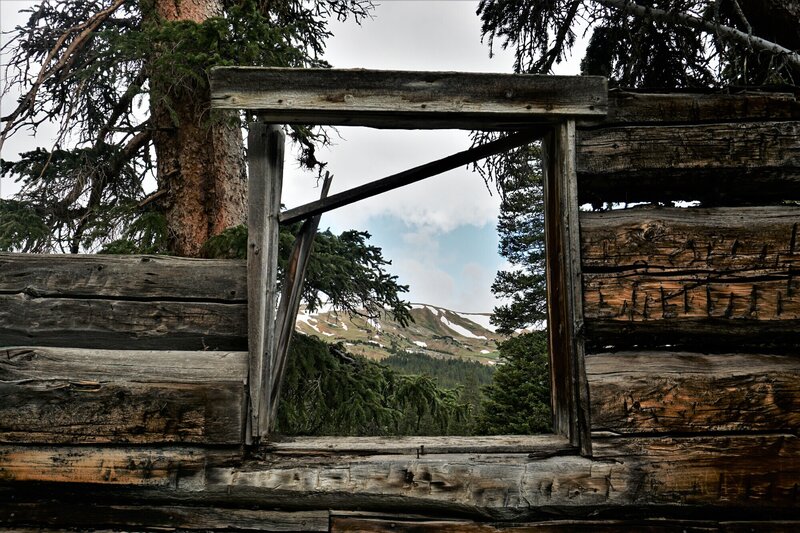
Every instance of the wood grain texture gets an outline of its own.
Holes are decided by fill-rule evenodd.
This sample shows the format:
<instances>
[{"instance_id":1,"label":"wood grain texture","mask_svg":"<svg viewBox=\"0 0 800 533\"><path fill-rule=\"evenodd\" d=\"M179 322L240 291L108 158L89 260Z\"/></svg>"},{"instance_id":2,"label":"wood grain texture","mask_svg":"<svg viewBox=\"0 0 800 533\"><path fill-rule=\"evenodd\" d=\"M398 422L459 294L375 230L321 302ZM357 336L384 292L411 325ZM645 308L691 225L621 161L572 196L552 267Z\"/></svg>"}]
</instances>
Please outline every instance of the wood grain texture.
<instances>
[{"instance_id":1,"label":"wood grain texture","mask_svg":"<svg viewBox=\"0 0 800 533\"><path fill-rule=\"evenodd\" d=\"M707 505L710 512L713 506L795 508L800 474L800 444L794 434L780 435L726 436L703 436L683 438L645 438L595 439L596 460L617 460L623 468L629 467L636 471L635 479L642 484L633 487L628 496L642 505L660 502L684 505Z\"/></svg>"},{"instance_id":2,"label":"wood grain texture","mask_svg":"<svg viewBox=\"0 0 800 533\"><path fill-rule=\"evenodd\" d=\"M176 490L179 484L184 490L203 489L203 473L212 455L225 456L223 452L210 453L200 448L106 447L66 446L38 446L0 445L0 482L7 483L39 482L99 485L106 487L110 485L123 485L131 487L160 488L170 491Z\"/></svg>"},{"instance_id":3,"label":"wood grain texture","mask_svg":"<svg viewBox=\"0 0 800 533\"><path fill-rule=\"evenodd\" d=\"M592 273L616 270L682 271L727 273L743 271L788 270L800 269L800 207L775 207L627 209L599 212L584 212L580 213L581 235L581 260L583 269Z\"/></svg>"},{"instance_id":4,"label":"wood grain texture","mask_svg":"<svg viewBox=\"0 0 800 533\"><path fill-rule=\"evenodd\" d=\"M616 127L578 132L578 172L584 174L605 174L631 172L641 173L676 170L762 169L766 167L800 167L800 145L796 142L800 131L800 122L787 122L721 123L704 125Z\"/></svg>"},{"instance_id":5,"label":"wood grain texture","mask_svg":"<svg viewBox=\"0 0 800 533\"><path fill-rule=\"evenodd\" d=\"M31 296L75 298L86 297L116 299L161 300L196 300L241 303L246 300L246 274L244 260L216 260L155 256L28 254L0 253L0 294L27 294Z\"/></svg>"},{"instance_id":6,"label":"wood grain texture","mask_svg":"<svg viewBox=\"0 0 800 533\"><path fill-rule=\"evenodd\" d=\"M221 67L210 70L212 107L227 109L251 109L263 114L264 120L280 123L295 123L364 126L388 128L410 128L515 129L568 116L601 116L605 114L607 101L607 86L605 78L587 76L575 77L487 74L443 72L415 72L366 70Z\"/></svg>"},{"instance_id":7,"label":"wood grain texture","mask_svg":"<svg viewBox=\"0 0 800 533\"><path fill-rule=\"evenodd\" d=\"M608 512L649 516L731 515L731 511L780 518L795 508L800 474L800 445L796 436L789 434L773 435L594 439L593 457L564 456L531 458L524 454L489 454L405 455L293 457L270 455L241 462L187 449L75 448L0 446L0 495L11 486L16 494L26 497L46 491L49 497L79 495L91 502L109 497L108 483L128 485L118 497L160 502L160 506L191 499L194 505L212 504L245 508L333 509L445 515L508 521L561 517L582 518Z\"/></svg>"},{"instance_id":8,"label":"wood grain texture","mask_svg":"<svg viewBox=\"0 0 800 533\"><path fill-rule=\"evenodd\" d=\"M254 438L259 438L268 434L271 408L272 386L277 341L276 334L277 278L279 247L279 224L285 144L285 135L279 126L259 122L251 124L248 139L250 185L248 191L248 325L249 352L248 391L248 427L247 444L251 444Z\"/></svg>"},{"instance_id":9,"label":"wood grain texture","mask_svg":"<svg viewBox=\"0 0 800 533\"><path fill-rule=\"evenodd\" d=\"M624 433L688 433L766 431L797 431L800 426L800 359L790 356L746 354L702 354L679 352L621 352L591 355L586 360L592 410L592 430Z\"/></svg>"},{"instance_id":10,"label":"wood grain texture","mask_svg":"<svg viewBox=\"0 0 800 533\"><path fill-rule=\"evenodd\" d=\"M637 209L581 214L581 228L584 307L588 338L594 350L607 346L687 346L699 341L702 350L717 344L716 351L742 343L754 346L772 344L790 349L800 341L797 327L800 323L800 258L798 236L800 209L793 207L741 208Z\"/></svg>"},{"instance_id":11,"label":"wood grain texture","mask_svg":"<svg viewBox=\"0 0 800 533\"><path fill-rule=\"evenodd\" d=\"M125 349L203 350L207 349L236 350L247 349L246 317L246 305L202 302L138 301L105 299L45 298L31 297L25 294L0 295L0 347L27 345Z\"/></svg>"},{"instance_id":12,"label":"wood grain texture","mask_svg":"<svg viewBox=\"0 0 800 533\"><path fill-rule=\"evenodd\" d=\"M607 116L596 121L589 119L582 121L578 126L582 128L597 126L606 127L614 125L671 124L691 124L721 122L800 120L800 103L793 93L767 92L747 92L738 94L692 93L651 93L620 90L610 90Z\"/></svg>"},{"instance_id":13,"label":"wood grain texture","mask_svg":"<svg viewBox=\"0 0 800 533\"><path fill-rule=\"evenodd\" d=\"M531 457L544 457L558 455L567 455L575 452L575 448L571 446L567 438L559 435L507 435L503 436L409 436L387 437L295 437L272 441L264 447L267 452L277 455L403 455L449 454L454 453L507 453L527 454Z\"/></svg>"},{"instance_id":14,"label":"wood grain texture","mask_svg":"<svg viewBox=\"0 0 800 533\"><path fill-rule=\"evenodd\" d=\"M54 348L14 348L0 351L0 395L4 399L0 406L0 442L29 443L163 443L240 444L243 432L243 409L245 402L246 354L242 352L103 351Z\"/></svg>"},{"instance_id":15,"label":"wood grain texture","mask_svg":"<svg viewBox=\"0 0 800 533\"><path fill-rule=\"evenodd\" d=\"M580 201L593 203L691 200L700 200L711 205L748 204L800 199L800 146L797 142L800 126L798 121L784 122L744 122L678 126L644 126L616 127L580 131L578 137L578 172Z\"/></svg>"},{"instance_id":16,"label":"wood grain texture","mask_svg":"<svg viewBox=\"0 0 800 533\"><path fill-rule=\"evenodd\" d=\"M553 133L545 138L543 145L544 192L545 196L546 268L548 298L549 342L551 353L552 402L554 417L554 432L568 436L572 444L579 447L584 455L591 455L588 391L583 363L584 345L582 334L583 322L579 229L579 216L575 167L575 125L572 120L553 128Z\"/></svg>"}]
</instances>

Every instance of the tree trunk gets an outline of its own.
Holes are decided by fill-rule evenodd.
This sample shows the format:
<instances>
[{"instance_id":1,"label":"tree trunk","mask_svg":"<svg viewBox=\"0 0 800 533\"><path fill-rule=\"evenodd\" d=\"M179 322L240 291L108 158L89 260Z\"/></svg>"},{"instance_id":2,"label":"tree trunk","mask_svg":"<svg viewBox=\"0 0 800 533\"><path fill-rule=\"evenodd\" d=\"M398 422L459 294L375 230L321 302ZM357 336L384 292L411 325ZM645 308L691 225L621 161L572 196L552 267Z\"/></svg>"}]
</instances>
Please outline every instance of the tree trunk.
<instances>
[{"instance_id":1,"label":"tree trunk","mask_svg":"<svg viewBox=\"0 0 800 533\"><path fill-rule=\"evenodd\" d=\"M154 143L157 160L157 179L159 190L167 191L161 205L166 217L171 251L182 256L198 256L203 243L226 228L244 223L246 210L246 177L243 156L243 143L240 130L231 117L210 114L210 98L207 87L187 86L160 87L151 79L151 117L155 128ZM155 12L164 21L188 20L199 23L222 12L222 2L218 0L155 0Z\"/></svg>"}]
</instances>

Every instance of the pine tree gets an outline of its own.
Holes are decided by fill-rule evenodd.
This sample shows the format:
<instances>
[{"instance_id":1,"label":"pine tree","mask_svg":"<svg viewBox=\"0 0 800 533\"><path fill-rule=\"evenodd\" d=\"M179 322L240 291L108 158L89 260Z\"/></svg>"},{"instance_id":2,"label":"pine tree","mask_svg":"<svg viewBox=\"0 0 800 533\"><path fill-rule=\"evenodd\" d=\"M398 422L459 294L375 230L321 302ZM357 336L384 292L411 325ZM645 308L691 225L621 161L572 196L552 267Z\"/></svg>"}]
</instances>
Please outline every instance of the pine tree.
<instances>
[{"instance_id":1,"label":"pine tree","mask_svg":"<svg viewBox=\"0 0 800 533\"><path fill-rule=\"evenodd\" d=\"M492 287L492 293L502 298L510 299L510 302L496 307L491 320L500 333L510 334L515 331L544 323L547 314L546 297L543 186L539 145L532 145L514 151L504 159L502 169L496 169L499 186L503 192L497 229L500 238L499 253L511 263L512 269L498 272Z\"/></svg>"},{"instance_id":2,"label":"pine tree","mask_svg":"<svg viewBox=\"0 0 800 533\"><path fill-rule=\"evenodd\" d=\"M547 333L542 330L510 338L499 345L501 363L495 372L492 384L484 389L485 399L481 406L481 411L477 425L478 434L532 434L552 431L552 413L550 403L550 381Z\"/></svg>"}]
</instances>

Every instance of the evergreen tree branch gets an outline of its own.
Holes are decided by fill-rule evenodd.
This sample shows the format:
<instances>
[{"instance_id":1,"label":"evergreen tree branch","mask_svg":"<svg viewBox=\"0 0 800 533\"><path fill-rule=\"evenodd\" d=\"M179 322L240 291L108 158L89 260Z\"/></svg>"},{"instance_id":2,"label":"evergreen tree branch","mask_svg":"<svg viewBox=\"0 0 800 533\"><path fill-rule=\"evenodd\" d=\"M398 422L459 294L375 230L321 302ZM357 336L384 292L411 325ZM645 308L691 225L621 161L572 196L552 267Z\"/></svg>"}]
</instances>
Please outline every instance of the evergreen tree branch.
<instances>
[{"instance_id":1,"label":"evergreen tree branch","mask_svg":"<svg viewBox=\"0 0 800 533\"><path fill-rule=\"evenodd\" d=\"M647 18L664 23L682 25L710 33L719 35L744 46L784 57L789 65L796 69L800 70L800 54L771 41L749 34L728 26L683 12L672 12L661 9L643 6L638 4L631 0L591 0L596 3L609 8L621 10L636 17Z\"/></svg>"},{"instance_id":2,"label":"evergreen tree branch","mask_svg":"<svg viewBox=\"0 0 800 533\"><path fill-rule=\"evenodd\" d=\"M536 70L543 73L549 73L556 60L561 54L565 40L570 31L574 19L581 4L581 0L576 0L571 3L564 21L557 33L554 46L550 49L544 58L545 60L542 66Z\"/></svg>"}]
</instances>

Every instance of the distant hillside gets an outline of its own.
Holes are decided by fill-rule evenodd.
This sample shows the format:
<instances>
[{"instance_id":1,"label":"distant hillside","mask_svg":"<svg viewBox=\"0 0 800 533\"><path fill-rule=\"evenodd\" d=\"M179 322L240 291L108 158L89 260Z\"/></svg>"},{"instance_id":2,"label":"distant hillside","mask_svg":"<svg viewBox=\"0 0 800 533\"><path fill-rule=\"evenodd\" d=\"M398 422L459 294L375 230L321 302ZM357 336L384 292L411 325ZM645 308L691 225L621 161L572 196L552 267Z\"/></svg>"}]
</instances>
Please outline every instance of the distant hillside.
<instances>
[{"instance_id":1,"label":"distant hillside","mask_svg":"<svg viewBox=\"0 0 800 533\"><path fill-rule=\"evenodd\" d=\"M330 342L344 342L350 352L374 359L382 359L398 351L421 353L438 358L458 358L476 361L494 366L497 360L497 341L503 340L504 336L495 333L489 322L489 314L476 314L460 313L427 304L413 304L411 313L415 321L405 328L387 318L374 321L330 311L321 311L317 313L308 313L302 308L296 324L297 330Z\"/></svg>"}]
</instances>

